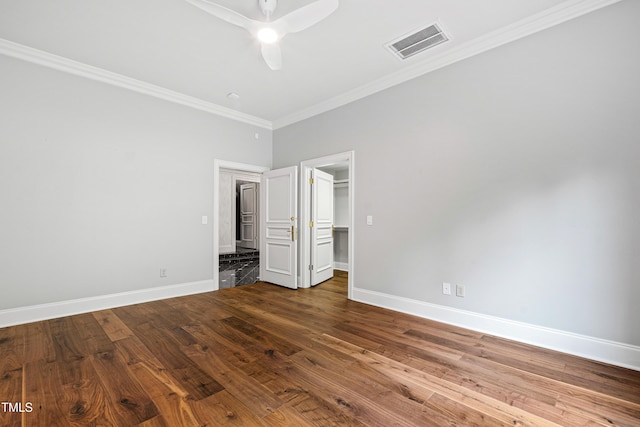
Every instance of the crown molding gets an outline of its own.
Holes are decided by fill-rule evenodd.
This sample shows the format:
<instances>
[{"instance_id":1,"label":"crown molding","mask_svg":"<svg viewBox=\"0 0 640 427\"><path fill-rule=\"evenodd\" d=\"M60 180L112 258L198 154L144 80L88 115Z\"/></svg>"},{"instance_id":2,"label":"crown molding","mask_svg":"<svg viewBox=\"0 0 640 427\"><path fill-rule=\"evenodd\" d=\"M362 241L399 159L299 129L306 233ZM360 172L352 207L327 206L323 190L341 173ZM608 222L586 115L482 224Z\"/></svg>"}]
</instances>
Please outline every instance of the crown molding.
<instances>
[{"instance_id":1,"label":"crown molding","mask_svg":"<svg viewBox=\"0 0 640 427\"><path fill-rule=\"evenodd\" d=\"M607 6L617 3L622 0L568 0L556 6L470 41L460 45L450 50L434 56L394 73L292 114L274 120L272 129L278 129L337 108L449 65L562 23Z\"/></svg>"},{"instance_id":2,"label":"crown molding","mask_svg":"<svg viewBox=\"0 0 640 427\"><path fill-rule=\"evenodd\" d=\"M431 57L394 73L307 108L271 121L247 114L194 97L129 77L0 38L0 54L16 58L58 70L130 90L230 119L271 130L281 128L345 105L454 63L562 23L585 14L616 3L622 0L568 0L554 7L458 46L453 49Z\"/></svg>"},{"instance_id":3,"label":"crown molding","mask_svg":"<svg viewBox=\"0 0 640 427\"><path fill-rule=\"evenodd\" d=\"M230 119L271 130L273 125L270 121L234 110L194 97L149 83L60 56L7 40L0 38L0 54L12 57L75 75L115 86L185 106Z\"/></svg>"}]
</instances>

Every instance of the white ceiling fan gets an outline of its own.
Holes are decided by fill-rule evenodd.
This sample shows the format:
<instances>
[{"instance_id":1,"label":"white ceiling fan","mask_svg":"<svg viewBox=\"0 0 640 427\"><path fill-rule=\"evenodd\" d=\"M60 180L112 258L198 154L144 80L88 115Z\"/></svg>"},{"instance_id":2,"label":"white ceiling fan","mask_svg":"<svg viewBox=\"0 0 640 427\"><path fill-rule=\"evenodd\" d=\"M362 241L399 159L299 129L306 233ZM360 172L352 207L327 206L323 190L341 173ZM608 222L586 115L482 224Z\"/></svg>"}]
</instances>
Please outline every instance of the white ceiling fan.
<instances>
[{"instance_id":1,"label":"white ceiling fan","mask_svg":"<svg viewBox=\"0 0 640 427\"><path fill-rule=\"evenodd\" d=\"M208 0L185 0L193 5L227 22L245 29L261 43L262 56L269 67L273 70L279 70L282 66L282 59L280 47L278 43L287 34L301 31L314 25L327 17L337 9L339 0L317 0L273 21L269 20L277 5L277 0L258 0L259 5L266 18L265 22L251 19L234 11Z\"/></svg>"}]
</instances>

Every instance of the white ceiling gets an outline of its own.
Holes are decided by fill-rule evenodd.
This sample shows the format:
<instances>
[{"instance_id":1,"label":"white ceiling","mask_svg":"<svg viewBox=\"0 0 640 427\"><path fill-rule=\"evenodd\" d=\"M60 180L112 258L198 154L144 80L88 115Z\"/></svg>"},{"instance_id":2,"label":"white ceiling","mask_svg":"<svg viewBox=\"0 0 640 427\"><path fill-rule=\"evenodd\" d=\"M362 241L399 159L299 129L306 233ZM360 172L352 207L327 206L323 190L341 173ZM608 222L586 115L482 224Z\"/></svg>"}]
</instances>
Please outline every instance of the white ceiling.
<instances>
[{"instance_id":1,"label":"white ceiling","mask_svg":"<svg viewBox=\"0 0 640 427\"><path fill-rule=\"evenodd\" d=\"M0 0L0 37L4 43L0 53L8 54L7 43L14 42L28 51L32 48L69 59L108 71L182 94L233 116L236 111L241 120L254 118L266 127L284 125L347 102L460 59L612 3L618 0L395 0L341 0L338 10L322 22L302 32L288 35L282 40L283 70L271 71L262 60L259 46L245 30L224 22L181 0ZM387 42L434 22L439 22L452 41L401 62L384 47ZM255 19L262 19L256 0L214 0L220 4ZM274 19L307 4L313 0L280 0ZM226 97L230 91L241 96L237 102Z\"/></svg>"}]
</instances>

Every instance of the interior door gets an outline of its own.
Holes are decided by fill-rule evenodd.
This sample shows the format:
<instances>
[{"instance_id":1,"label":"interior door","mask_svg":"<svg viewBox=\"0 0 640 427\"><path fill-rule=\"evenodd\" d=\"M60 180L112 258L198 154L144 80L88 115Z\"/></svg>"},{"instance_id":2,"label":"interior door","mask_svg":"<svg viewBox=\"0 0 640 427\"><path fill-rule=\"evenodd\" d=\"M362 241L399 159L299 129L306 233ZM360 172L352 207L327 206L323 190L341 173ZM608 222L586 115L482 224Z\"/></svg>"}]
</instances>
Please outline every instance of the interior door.
<instances>
[{"instance_id":1,"label":"interior door","mask_svg":"<svg viewBox=\"0 0 640 427\"><path fill-rule=\"evenodd\" d=\"M295 289L297 285L297 234L296 230L297 210L297 166L265 172L262 176L260 190L260 208L261 212L260 233L260 280Z\"/></svg>"},{"instance_id":2,"label":"interior door","mask_svg":"<svg viewBox=\"0 0 640 427\"><path fill-rule=\"evenodd\" d=\"M334 188L333 183L334 179L332 175L314 168L312 174L313 182L311 188L312 197L311 216L312 225L311 234L311 258L312 262L311 273L311 285L313 286L318 284L333 277L334 257L334 240L333 236L334 218Z\"/></svg>"},{"instance_id":3,"label":"interior door","mask_svg":"<svg viewBox=\"0 0 640 427\"><path fill-rule=\"evenodd\" d=\"M246 248L257 249L257 184L255 183L240 184L240 246Z\"/></svg>"}]
</instances>

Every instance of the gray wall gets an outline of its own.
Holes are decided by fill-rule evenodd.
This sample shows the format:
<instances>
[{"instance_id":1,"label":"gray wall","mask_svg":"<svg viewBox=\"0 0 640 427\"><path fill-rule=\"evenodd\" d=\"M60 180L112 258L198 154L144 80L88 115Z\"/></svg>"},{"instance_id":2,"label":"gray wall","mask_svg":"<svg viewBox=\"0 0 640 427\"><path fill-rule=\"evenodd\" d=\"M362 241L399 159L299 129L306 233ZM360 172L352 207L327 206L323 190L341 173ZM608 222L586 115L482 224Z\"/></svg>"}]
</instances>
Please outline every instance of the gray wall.
<instances>
[{"instance_id":1,"label":"gray wall","mask_svg":"<svg viewBox=\"0 0 640 427\"><path fill-rule=\"evenodd\" d=\"M128 91L6 57L0 55L0 192L2 203L0 211L0 309L18 307L212 279L213 158L270 166L272 149L271 132ZM159 278L159 268L166 268L168 278ZM209 216L209 225L201 225L202 215ZM259 141L254 138L255 132L262 133Z\"/></svg>"},{"instance_id":2,"label":"gray wall","mask_svg":"<svg viewBox=\"0 0 640 427\"><path fill-rule=\"evenodd\" d=\"M355 253L356 287L640 346L640 140L640 25L640 1L625 1L458 63L332 111L274 132L274 167L286 166L307 159L354 149L356 153ZM444 296L441 292L442 281L466 285L466 297ZM374 215L374 226L366 227L365 215Z\"/></svg>"}]
</instances>

